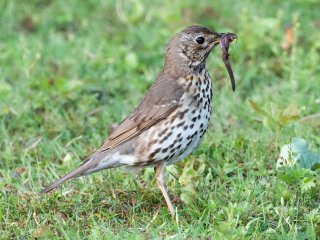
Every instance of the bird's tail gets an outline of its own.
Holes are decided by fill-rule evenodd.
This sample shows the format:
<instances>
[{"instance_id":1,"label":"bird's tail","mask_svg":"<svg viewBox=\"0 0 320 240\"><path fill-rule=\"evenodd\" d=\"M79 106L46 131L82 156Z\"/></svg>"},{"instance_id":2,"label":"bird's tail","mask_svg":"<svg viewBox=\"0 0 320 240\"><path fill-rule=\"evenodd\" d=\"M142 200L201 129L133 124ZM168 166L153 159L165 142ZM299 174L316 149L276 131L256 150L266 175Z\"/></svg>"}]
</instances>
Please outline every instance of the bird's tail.
<instances>
[{"instance_id":1,"label":"bird's tail","mask_svg":"<svg viewBox=\"0 0 320 240\"><path fill-rule=\"evenodd\" d=\"M79 167L62 177L46 188L44 189L39 193L40 195L45 194L51 191L56 188L69 179L89 174L104 169L112 168L121 166L122 164L119 162L117 157L112 157L112 153L111 155L109 151L105 151L101 152L97 152L88 157Z\"/></svg>"},{"instance_id":2,"label":"bird's tail","mask_svg":"<svg viewBox=\"0 0 320 240\"><path fill-rule=\"evenodd\" d=\"M44 189L39 193L40 195L45 194L51 191L59 186L66 181L70 179L75 177L80 176L87 170L88 170L88 166L86 164L82 164L77 168L59 179L52 184L46 188Z\"/></svg>"}]
</instances>

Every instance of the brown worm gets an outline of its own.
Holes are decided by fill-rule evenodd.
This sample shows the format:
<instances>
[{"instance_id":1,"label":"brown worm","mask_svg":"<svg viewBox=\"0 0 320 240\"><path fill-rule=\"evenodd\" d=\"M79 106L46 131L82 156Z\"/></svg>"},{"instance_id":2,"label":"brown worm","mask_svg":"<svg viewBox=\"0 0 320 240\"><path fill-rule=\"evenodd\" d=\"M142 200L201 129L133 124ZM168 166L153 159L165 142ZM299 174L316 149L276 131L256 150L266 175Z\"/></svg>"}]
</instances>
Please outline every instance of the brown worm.
<instances>
[{"instance_id":1,"label":"brown worm","mask_svg":"<svg viewBox=\"0 0 320 240\"><path fill-rule=\"evenodd\" d=\"M235 82L234 75L232 70L231 65L228 58L229 56L228 49L229 51L229 43L236 39L237 39L237 35L236 35L232 33L227 33L223 35L220 40L220 45L222 52L222 58L224 63L226 67L231 81L232 89L234 92L235 90Z\"/></svg>"}]
</instances>

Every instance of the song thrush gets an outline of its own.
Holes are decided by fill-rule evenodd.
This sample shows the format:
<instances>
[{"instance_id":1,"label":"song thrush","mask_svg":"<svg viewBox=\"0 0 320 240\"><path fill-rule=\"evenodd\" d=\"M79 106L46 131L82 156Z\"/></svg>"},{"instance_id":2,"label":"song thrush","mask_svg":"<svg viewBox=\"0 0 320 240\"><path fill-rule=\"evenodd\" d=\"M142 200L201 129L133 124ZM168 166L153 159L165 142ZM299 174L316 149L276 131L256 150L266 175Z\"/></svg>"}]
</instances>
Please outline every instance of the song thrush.
<instances>
[{"instance_id":1,"label":"song thrush","mask_svg":"<svg viewBox=\"0 0 320 240\"><path fill-rule=\"evenodd\" d=\"M190 26L177 34L168 42L163 69L138 106L112 133L102 146L94 152L77 168L64 176L48 187L41 191L41 194L49 192L64 182L72 178L89 174L104 169L126 166L134 168L151 167L156 167L156 182L164 197L170 212L174 216L174 209L169 197L164 181L165 167L183 159L191 153L199 144L208 127L211 114L212 96L211 80L206 67L206 59L213 48L218 45L225 34L214 32L203 26ZM228 37L226 41L231 41L237 38L235 34L227 33Z\"/></svg>"}]
</instances>

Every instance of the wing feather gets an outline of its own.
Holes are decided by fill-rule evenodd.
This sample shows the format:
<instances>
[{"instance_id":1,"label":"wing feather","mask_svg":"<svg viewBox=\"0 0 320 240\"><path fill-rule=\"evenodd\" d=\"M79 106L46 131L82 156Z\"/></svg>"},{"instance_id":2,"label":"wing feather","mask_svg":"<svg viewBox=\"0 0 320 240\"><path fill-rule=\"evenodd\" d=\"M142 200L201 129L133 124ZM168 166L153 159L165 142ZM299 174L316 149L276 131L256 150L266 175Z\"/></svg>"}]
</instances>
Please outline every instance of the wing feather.
<instances>
[{"instance_id":1,"label":"wing feather","mask_svg":"<svg viewBox=\"0 0 320 240\"><path fill-rule=\"evenodd\" d=\"M135 110L123 121L120 124L106 140L104 144L99 147L91 156L96 153L102 152L115 147L137 136L157 123L171 116L178 110L180 99L184 92L183 88L179 85L177 80L162 74L158 78L150 88L146 95Z\"/></svg>"}]
</instances>

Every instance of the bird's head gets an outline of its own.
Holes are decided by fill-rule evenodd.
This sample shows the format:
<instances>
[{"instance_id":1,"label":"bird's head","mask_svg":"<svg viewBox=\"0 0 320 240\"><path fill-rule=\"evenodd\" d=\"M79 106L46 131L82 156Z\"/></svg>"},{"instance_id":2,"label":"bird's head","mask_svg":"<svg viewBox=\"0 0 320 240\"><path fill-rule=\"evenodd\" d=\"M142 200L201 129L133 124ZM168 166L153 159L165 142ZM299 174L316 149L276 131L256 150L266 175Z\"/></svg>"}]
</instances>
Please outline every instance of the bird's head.
<instances>
[{"instance_id":1,"label":"bird's head","mask_svg":"<svg viewBox=\"0 0 320 240\"><path fill-rule=\"evenodd\" d=\"M224 33L219 33L212 31L205 27L201 26L191 26L184 29L173 37L167 45L166 62L165 64L169 67L173 65L177 65L185 68L185 67L197 70L197 69L201 70L205 66L205 62L209 54L214 47L220 43L220 40ZM233 34L234 39L238 37L234 34Z\"/></svg>"}]
</instances>

